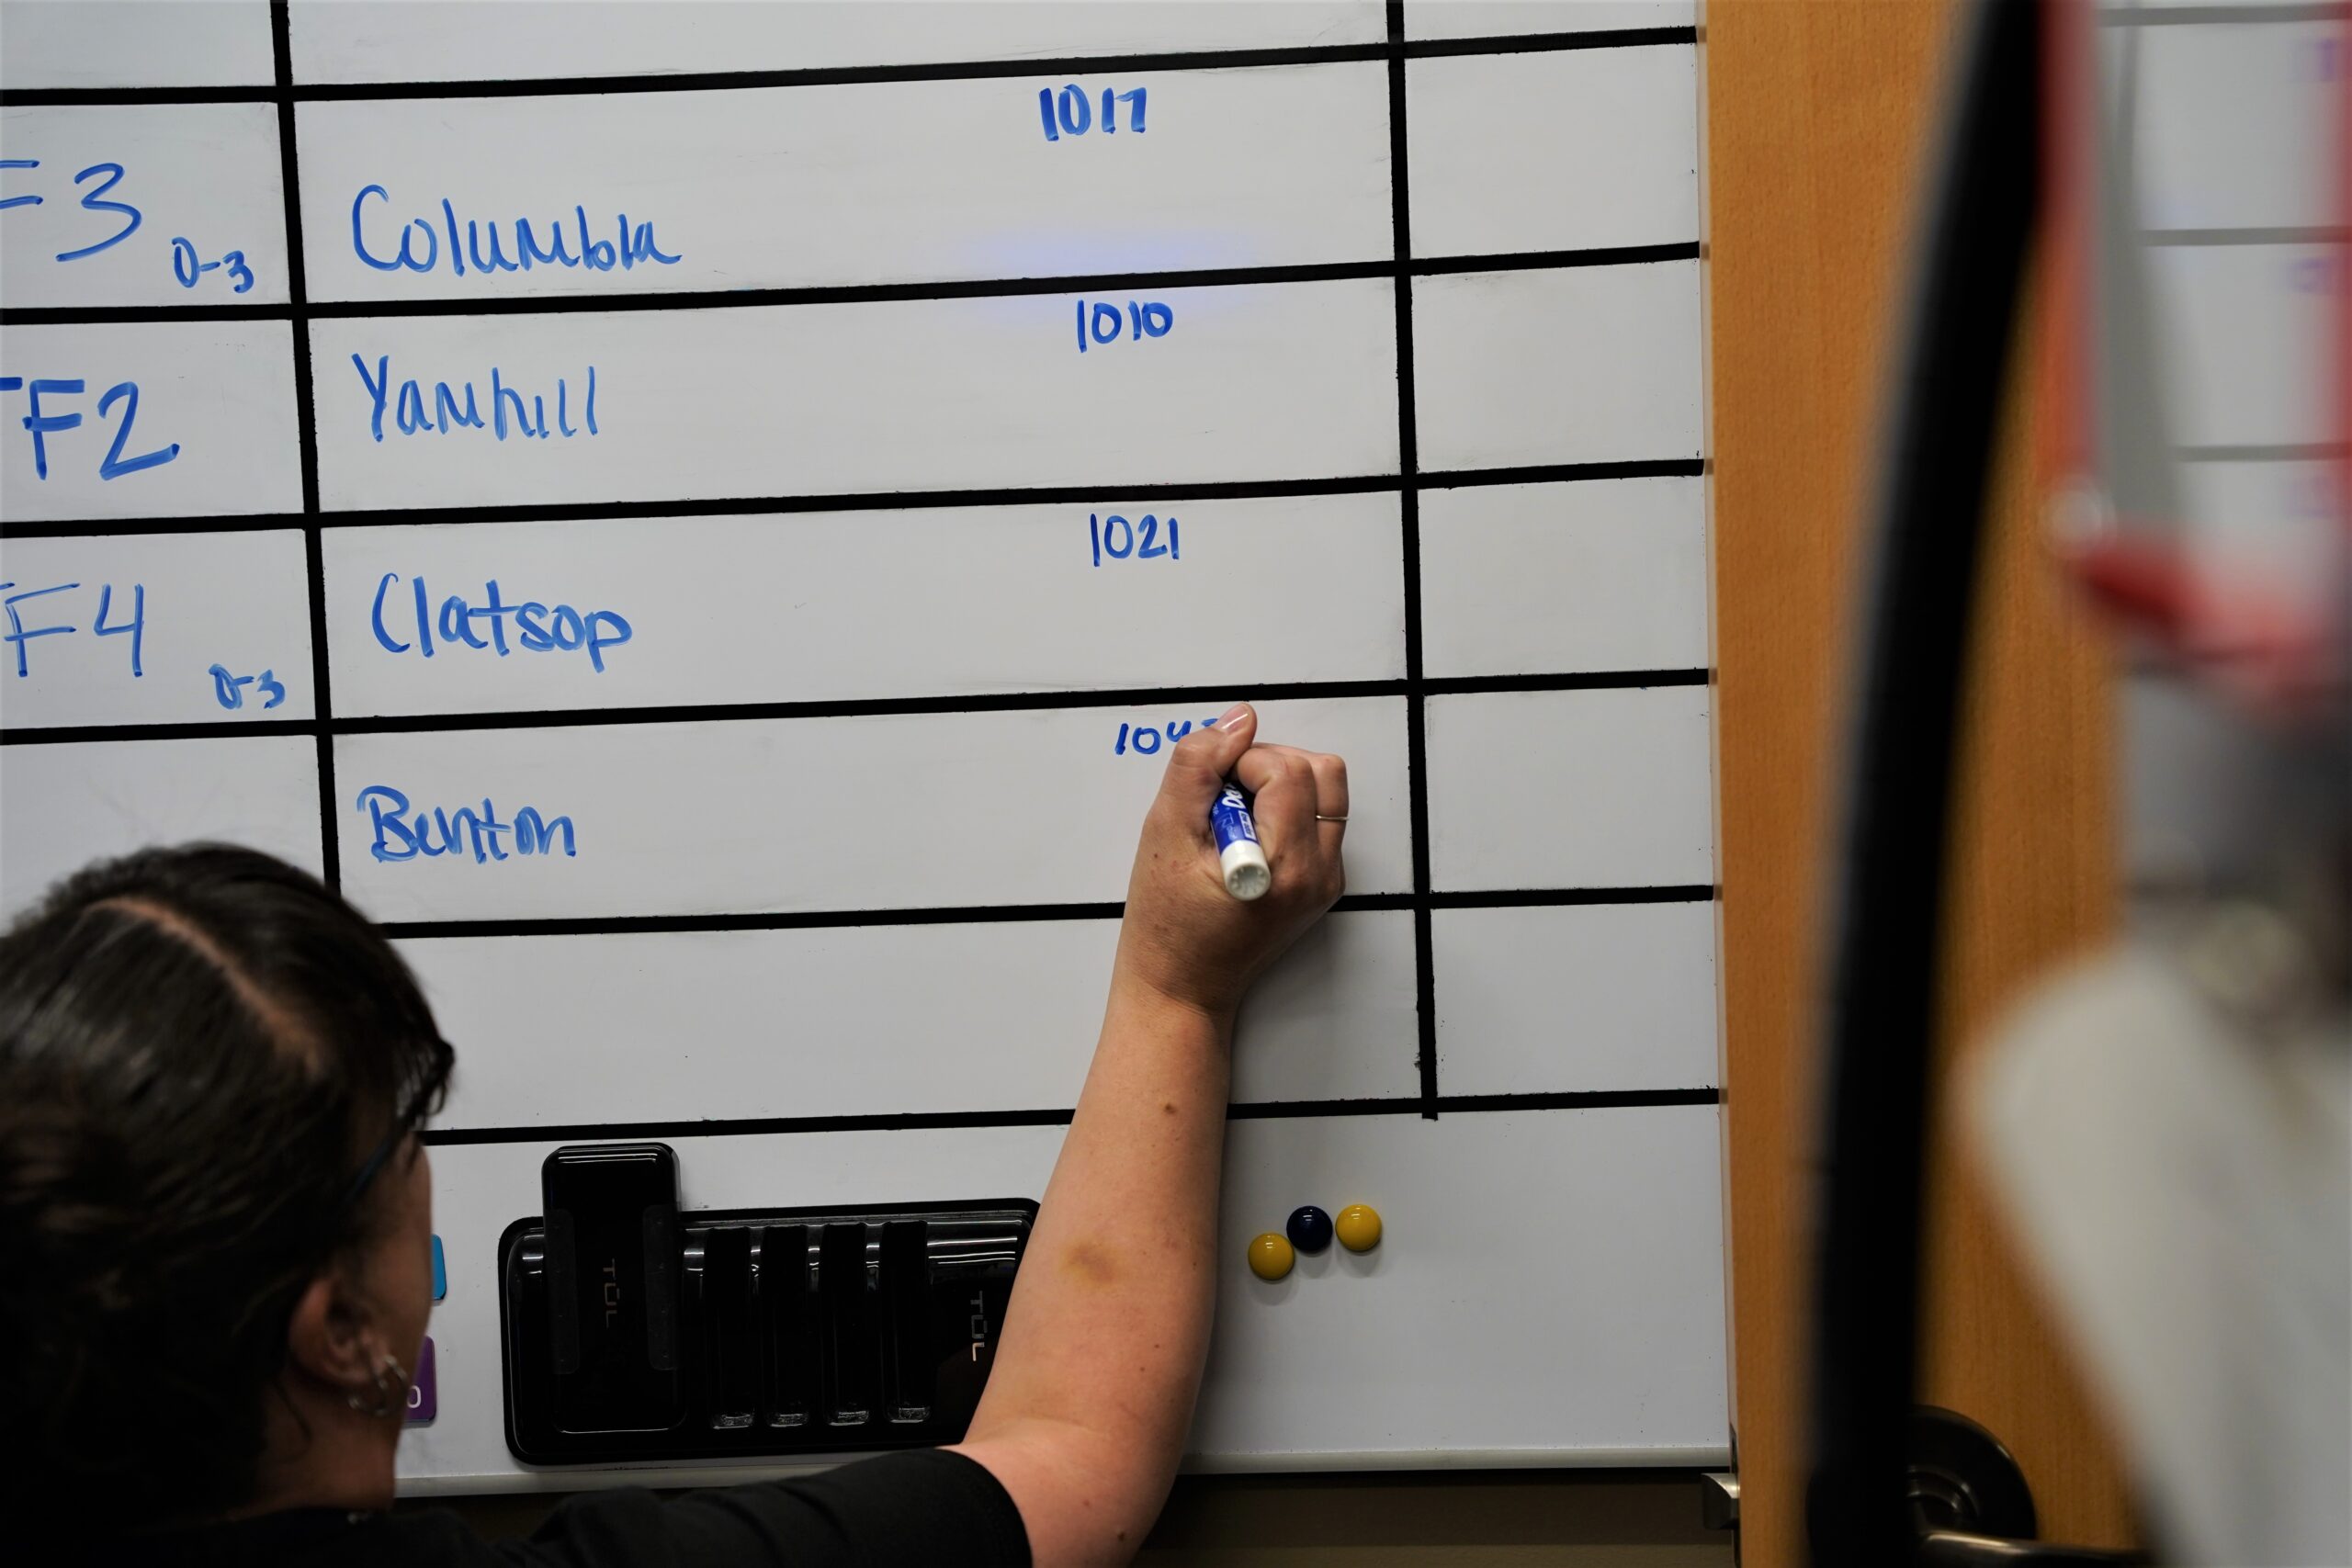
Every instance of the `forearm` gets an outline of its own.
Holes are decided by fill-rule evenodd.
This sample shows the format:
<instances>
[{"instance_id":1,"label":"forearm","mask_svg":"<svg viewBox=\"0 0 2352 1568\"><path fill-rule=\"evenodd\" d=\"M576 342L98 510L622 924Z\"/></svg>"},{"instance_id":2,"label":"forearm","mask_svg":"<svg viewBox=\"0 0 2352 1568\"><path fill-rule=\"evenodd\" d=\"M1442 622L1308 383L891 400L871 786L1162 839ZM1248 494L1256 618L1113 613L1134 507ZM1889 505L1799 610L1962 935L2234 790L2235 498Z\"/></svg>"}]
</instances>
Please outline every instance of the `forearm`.
<instances>
[{"instance_id":1,"label":"forearm","mask_svg":"<svg viewBox=\"0 0 2352 1568\"><path fill-rule=\"evenodd\" d=\"M1107 1540L1138 1536L1158 1510L1188 1429L1207 1346L1215 1299L1216 1200L1229 1079L1230 1021L1167 998L1128 977L1125 965L1114 978L1100 1042L1019 1273L1001 1341L968 1441L976 1445L1033 1422L1094 1438L1095 1506Z\"/></svg>"},{"instance_id":2,"label":"forearm","mask_svg":"<svg viewBox=\"0 0 2352 1568\"><path fill-rule=\"evenodd\" d=\"M1256 714L1244 703L1177 742L1145 823L1130 878L1104 1028L1021 1268L988 1386L961 1450L992 1472L1019 1506L1037 1568L1126 1562L1159 1511L1183 1449L1205 1359L1216 1296L1217 1206L1233 1017L1250 981L1342 892L1340 847L1348 812L1345 763L1334 757L1255 744ZM1211 807L1228 779L1251 793L1272 885L1254 900L1229 894L1209 825Z\"/></svg>"}]
</instances>

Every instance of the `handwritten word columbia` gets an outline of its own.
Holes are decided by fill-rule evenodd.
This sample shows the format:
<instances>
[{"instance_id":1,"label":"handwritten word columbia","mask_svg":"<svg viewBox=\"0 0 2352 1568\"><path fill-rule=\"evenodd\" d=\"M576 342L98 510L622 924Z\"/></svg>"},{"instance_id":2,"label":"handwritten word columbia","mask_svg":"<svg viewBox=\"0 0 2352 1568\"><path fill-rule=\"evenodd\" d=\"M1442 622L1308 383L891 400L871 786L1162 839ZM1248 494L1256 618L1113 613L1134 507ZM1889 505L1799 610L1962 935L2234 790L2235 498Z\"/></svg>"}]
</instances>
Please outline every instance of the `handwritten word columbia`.
<instances>
[{"instance_id":1,"label":"handwritten word columbia","mask_svg":"<svg viewBox=\"0 0 2352 1568\"><path fill-rule=\"evenodd\" d=\"M458 277L470 271L486 276L550 266L604 272L649 265L675 265L683 257L660 250L650 220L631 225L627 213L616 214L613 239L596 238L583 206L575 206L571 227L562 218L544 225L545 244L528 219L465 220L461 243L459 220L449 199L440 199L441 226L423 216L410 218L393 239L384 226L390 214L379 214L373 246L369 242L368 203L372 196L390 208L391 199L384 186L371 184L359 190L351 207L351 243L361 263L377 271L430 273L444 266ZM507 254L502 231L510 234L514 254Z\"/></svg>"}]
</instances>

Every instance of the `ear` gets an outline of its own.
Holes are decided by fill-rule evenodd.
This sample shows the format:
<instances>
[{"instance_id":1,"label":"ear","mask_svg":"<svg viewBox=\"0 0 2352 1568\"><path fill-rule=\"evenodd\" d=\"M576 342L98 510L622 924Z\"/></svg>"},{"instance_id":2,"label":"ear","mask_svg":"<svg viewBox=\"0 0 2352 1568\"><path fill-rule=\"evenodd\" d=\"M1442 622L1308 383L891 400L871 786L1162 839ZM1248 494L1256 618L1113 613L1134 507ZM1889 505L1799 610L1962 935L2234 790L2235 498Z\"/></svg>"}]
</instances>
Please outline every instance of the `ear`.
<instances>
[{"instance_id":1,"label":"ear","mask_svg":"<svg viewBox=\"0 0 2352 1568\"><path fill-rule=\"evenodd\" d=\"M288 1360L307 1377L342 1392L371 1396L380 1352L365 1312L342 1271L332 1267L312 1278L297 1301L288 1329Z\"/></svg>"}]
</instances>

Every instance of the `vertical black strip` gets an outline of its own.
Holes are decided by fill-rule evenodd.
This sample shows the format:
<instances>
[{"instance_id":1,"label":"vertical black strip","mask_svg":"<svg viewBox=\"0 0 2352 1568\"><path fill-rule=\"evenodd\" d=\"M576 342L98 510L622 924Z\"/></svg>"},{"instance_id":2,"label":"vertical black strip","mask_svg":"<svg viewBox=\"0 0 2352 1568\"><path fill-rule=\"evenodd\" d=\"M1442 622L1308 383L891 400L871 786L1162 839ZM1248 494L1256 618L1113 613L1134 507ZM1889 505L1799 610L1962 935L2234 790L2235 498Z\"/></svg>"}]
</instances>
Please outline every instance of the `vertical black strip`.
<instances>
[{"instance_id":1,"label":"vertical black strip","mask_svg":"<svg viewBox=\"0 0 2352 1568\"><path fill-rule=\"evenodd\" d=\"M1431 922L1423 652L1421 625L1418 446L1414 355L1404 0L1387 0L1388 81L1400 480L1402 599L1405 627L1408 784L1413 881L1419 1093L1423 1118L1437 1119L1438 1078Z\"/></svg>"},{"instance_id":2,"label":"vertical black strip","mask_svg":"<svg viewBox=\"0 0 2352 1568\"><path fill-rule=\"evenodd\" d=\"M280 150L296 408L300 450L301 496L309 594L311 671L323 878L329 886L340 888L339 857L327 628L306 278L300 209L288 0L273 0L271 18Z\"/></svg>"},{"instance_id":3,"label":"vertical black strip","mask_svg":"<svg viewBox=\"0 0 2352 1568\"><path fill-rule=\"evenodd\" d=\"M1950 888L1954 797L1976 604L1988 521L1987 489L2036 230L2041 162L2042 8L2018 0L1969 7L1941 119L1941 148L1911 237L1912 277L1898 355L1886 364L1890 398L1868 547L1873 558L1851 677L1841 843L1837 847L1834 938L1819 1019L1825 1084L1813 1193L1815 1247L1811 1334L1812 1438L1805 1501L1808 1562L1816 1568L1866 1568L1928 1561L1908 1459L1917 1455L1925 1133L1939 1122L1930 1060ZM2019 1550L2020 1559L2086 1559L2055 1546Z\"/></svg>"}]
</instances>

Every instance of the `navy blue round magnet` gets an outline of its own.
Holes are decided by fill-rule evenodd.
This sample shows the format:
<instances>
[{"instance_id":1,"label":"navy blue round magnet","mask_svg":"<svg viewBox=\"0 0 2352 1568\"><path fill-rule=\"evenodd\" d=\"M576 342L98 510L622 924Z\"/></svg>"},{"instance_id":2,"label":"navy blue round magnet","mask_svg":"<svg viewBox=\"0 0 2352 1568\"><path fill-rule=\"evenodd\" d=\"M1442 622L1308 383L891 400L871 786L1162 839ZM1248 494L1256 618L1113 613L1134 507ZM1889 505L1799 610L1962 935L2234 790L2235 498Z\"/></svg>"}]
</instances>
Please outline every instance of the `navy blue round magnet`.
<instances>
[{"instance_id":1,"label":"navy blue round magnet","mask_svg":"<svg viewBox=\"0 0 2352 1568\"><path fill-rule=\"evenodd\" d=\"M1314 1205L1304 1205L1293 1212L1286 1223L1286 1234L1296 1250L1311 1254L1321 1253L1329 1244L1333 1235L1333 1222L1326 1212Z\"/></svg>"}]
</instances>

